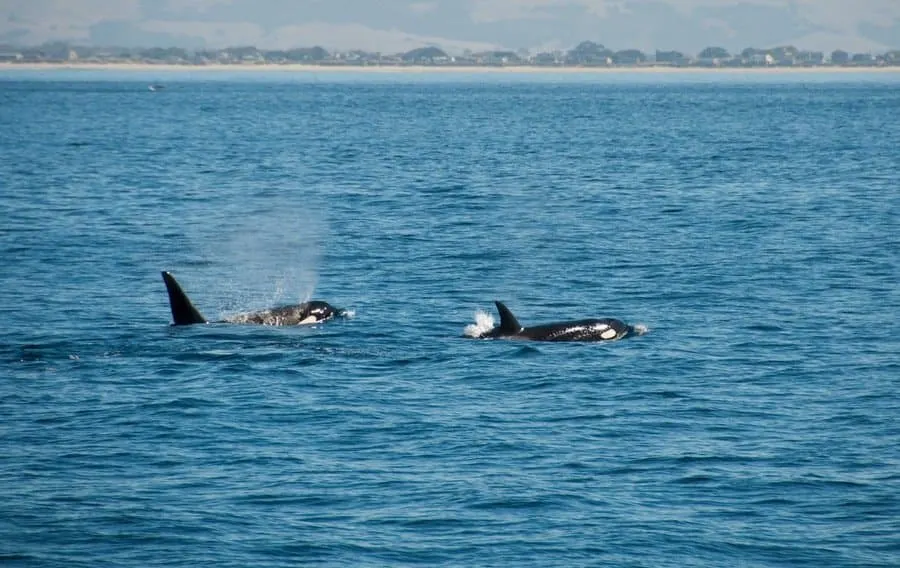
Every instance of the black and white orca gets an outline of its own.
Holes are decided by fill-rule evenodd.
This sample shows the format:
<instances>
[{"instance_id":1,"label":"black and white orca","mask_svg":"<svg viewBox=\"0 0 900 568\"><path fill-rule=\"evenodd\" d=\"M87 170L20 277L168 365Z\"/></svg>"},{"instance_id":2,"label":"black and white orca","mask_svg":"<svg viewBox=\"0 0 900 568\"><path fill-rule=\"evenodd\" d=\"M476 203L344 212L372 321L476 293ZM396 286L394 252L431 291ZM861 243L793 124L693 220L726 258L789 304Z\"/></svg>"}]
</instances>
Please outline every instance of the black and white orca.
<instances>
[{"instance_id":1,"label":"black and white orca","mask_svg":"<svg viewBox=\"0 0 900 568\"><path fill-rule=\"evenodd\" d=\"M511 311L501 301L495 301L500 317L500 324L488 330L480 332L476 331L468 332L474 327L467 328L467 334L479 338L506 338L539 341L578 341L583 342L612 341L643 333L643 328L637 328L615 318L587 319L544 324L530 327L525 327L521 325Z\"/></svg>"},{"instance_id":2,"label":"black and white orca","mask_svg":"<svg viewBox=\"0 0 900 568\"><path fill-rule=\"evenodd\" d=\"M346 315L345 310L339 309L323 301L308 301L300 304L276 307L265 310L237 315L217 323L251 324L277 326L284 326L313 324L328 320L338 316ZM186 294L170 272L163 271L162 276L167 289L174 325L187 325L208 323L208 321L192 303Z\"/></svg>"}]
</instances>

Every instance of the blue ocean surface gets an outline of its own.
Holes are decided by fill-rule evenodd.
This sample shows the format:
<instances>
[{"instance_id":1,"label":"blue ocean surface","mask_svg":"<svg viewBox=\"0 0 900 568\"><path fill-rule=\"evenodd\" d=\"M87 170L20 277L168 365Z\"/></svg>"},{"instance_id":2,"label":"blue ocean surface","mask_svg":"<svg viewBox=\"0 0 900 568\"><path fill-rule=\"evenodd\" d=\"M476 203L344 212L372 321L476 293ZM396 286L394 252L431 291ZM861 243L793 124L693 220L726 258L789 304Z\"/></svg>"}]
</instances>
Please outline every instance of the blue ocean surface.
<instances>
[{"instance_id":1,"label":"blue ocean surface","mask_svg":"<svg viewBox=\"0 0 900 568\"><path fill-rule=\"evenodd\" d=\"M900 566L900 74L368 74L19 71L0 70L0 564L12 566L498 566L780 566ZM649 329L643 336L605 343L548 343L465 338L466 326L496 318L493 300L503 300L525 325L591 317L616 317ZM160 271L171 270L208 319L315 297L351 311L353 316L314 326L273 327L214 324L174 328Z\"/></svg>"}]
</instances>

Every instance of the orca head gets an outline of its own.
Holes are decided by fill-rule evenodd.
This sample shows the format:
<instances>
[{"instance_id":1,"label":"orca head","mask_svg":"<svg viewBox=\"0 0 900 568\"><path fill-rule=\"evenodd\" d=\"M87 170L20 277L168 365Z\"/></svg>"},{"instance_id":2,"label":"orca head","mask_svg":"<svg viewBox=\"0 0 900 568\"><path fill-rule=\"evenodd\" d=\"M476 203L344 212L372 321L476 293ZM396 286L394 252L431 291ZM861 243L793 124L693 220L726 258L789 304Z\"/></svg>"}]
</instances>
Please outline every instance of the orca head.
<instances>
[{"instance_id":1,"label":"orca head","mask_svg":"<svg viewBox=\"0 0 900 568\"><path fill-rule=\"evenodd\" d=\"M500 321L499 325L481 335L481 338L491 338L515 336L521 333L524 328L518 321L512 312L500 301L494 301L500 317Z\"/></svg>"},{"instance_id":2,"label":"orca head","mask_svg":"<svg viewBox=\"0 0 900 568\"><path fill-rule=\"evenodd\" d=\"M314 300L306 303L304 313L300 323L306 322L313 323L324 321L343 314L343 310L338 309L326 302Z\"/></svg>"}]
</instances>

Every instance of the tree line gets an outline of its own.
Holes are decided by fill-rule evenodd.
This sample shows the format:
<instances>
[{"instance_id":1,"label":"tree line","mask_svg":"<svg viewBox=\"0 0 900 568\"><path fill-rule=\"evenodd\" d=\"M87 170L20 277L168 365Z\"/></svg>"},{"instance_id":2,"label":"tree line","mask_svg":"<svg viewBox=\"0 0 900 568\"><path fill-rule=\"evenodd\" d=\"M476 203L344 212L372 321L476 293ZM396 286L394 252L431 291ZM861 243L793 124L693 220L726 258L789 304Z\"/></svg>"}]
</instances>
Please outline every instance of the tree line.
<instances>
[{"instance_id":1,"label":"tree line","mask_svg":"<svg viewBox=\"0 0 900 568\"><path fill-rule=\"evenodd\" d=\"M188 49L180 47L161 47L139 48L82 46L59 42L20 48L9 45L0 45L0 58L6 61L37 62L45 61L156 62L179 64L248 64L259 63L282 64L298 63L315 64L399 65L406 64L433 65L496 65L587 66L632 65L651 64L677 66L839 65L900 65L900 49L879 54L865 53L851 53L839 49L829 52L801 50L793 46L782 46L771 48L746 48L734 54L722 47L709 46L694 55L672 50L658 50L650 54L637 49L614 50L592 41L583 41L571 49L537 53L521 50L466 51L454 56L435 46L422 47L399 53L387 54L357 50L331 52L319 46L276 50L259 49L254 46L237 46L220 49Z\"/></svg>"}]
</instances>

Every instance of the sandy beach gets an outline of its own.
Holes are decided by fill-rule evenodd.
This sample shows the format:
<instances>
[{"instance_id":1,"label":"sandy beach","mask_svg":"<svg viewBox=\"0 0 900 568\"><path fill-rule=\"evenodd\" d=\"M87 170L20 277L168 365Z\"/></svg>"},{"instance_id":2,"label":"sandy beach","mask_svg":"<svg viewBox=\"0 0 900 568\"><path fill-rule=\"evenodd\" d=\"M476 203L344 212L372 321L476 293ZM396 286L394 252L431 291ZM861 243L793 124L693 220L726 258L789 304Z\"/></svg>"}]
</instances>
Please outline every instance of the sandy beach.
<instances>
[{"instance_id":1,"label":"sandy beach","mask_svg":"<svg viewBox=\"0 0 900 568\"><path fill-rule=\"evenodd\" d=\"M61 70L70 71L84 70L89 71L177 72L200 73L235 72L334 73L398 73L421 74L443 73L532 74L623 74L681 74L685 73L722 74L817 74L900 73L900 66L877 67L873 66L846 67L830 66L800 67L678 67L659 66L595 67L508 66L504 67L478 66L356 66L292 64L266 64L188 65L166 64L72 62L68 63L0 63L0 71L12 70L51 71Z\"/></svg>"}]
</instances>

